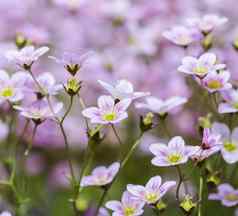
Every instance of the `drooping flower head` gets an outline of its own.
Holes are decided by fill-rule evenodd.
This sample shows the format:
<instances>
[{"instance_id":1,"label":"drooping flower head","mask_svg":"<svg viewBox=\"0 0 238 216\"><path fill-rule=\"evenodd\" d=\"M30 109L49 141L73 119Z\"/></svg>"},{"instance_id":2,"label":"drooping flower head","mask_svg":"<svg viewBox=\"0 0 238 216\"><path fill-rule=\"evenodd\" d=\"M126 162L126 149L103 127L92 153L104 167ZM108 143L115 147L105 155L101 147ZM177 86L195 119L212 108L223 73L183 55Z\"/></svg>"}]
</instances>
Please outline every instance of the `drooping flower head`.
<instances>
[{"instance_id":1,"label":"drooping flower head","mask_svg":"<svg viewBox=\"0 0 238 216\"><path fill-rule=\"evenodd\" d=\"M217 64L217 59L215 54L211 53L206 53L202 55L198 58L198 59L194 57L190 56L187 56L182 59L182 65L178 67L178 71L184 73L192 75L195 75L202 78L208 74L210 72L220 70L225 68L227 66L224 64Z\"/></svg>"},{"instance_id":2,"label":"drooping flower head","mask_svg":"<svg viewBox=\"0 0 238 216\"><path fill-rule=\"evenodd\" d=\"M9 101L13 103L22 100L24 97L25 84L29 78L28 74L23 72L17 72L15 73L10 77L6 71L2 70L0 70L0 103L1 103L5 101Z\"/></svg>"},{"instance_id":3,"label":"drooping flower head","mask_svg":"<svg viewBox=\"0 0 238 216\"><path fill-rule=\"evenodd\" d=\"M127 185L127 190L133 195L139 199L147 203L148 204L156 204L166 193L169 190L176 185L176 182L174 181L166 181L166 182L162 184L162 180L160 176L154 176L149 180L145 186L137 185L133 185L131 184Z\"/></svg>"},{"instance_id":4,"label":"drooping flower head","mask_svg":"<svg viewBox=\"0 0 238 216\"><path fill-rule=\"evenodd\" d=\"M100 96L98 99L98 107L93 107L87 108L82 111L82 113L85 117L90 118L90 119L92 123L105 124L113 124L118 123L128 117L128 115L126 111L129 106L131 102L131 100L130 99L126 99L122 100L115 104L115 100L110 96Z\"/></svg>"},{"instance_id":5,"label":"drooping flower head","mask_svg":"<svg viewBox=\"0 0 238 216\"><path fill-rule=\"evenodd\" d=\"M134 196L132 196L129 192L125 191L122 196L121 202L119 201L109 201L105 204L107 208L112 210L113 211L113 215L120 216L138 216L143 214L143 208L145 203Z\"/></svg>"},{"instance_id":6,"label":"drooping flower head","mask_svg":"<svg viewBox=\"0 0 238 216\"><path fill-rule=\"evenodd\" d=\"M45 99L41 99L43 100L38 100L27 106L14 106L15 109L21 112L20 113L20 114L25 117L32 120L36 123L41 123L45 120L54 117L54 114L57 114L63 107L63 103L59 102L52 103L51 105L53 110L51 110L51 108L48 103Z\"/></svg>"},{"instance_id":7,"label":"drooping flower head","mask_svg":"<svg viewBox=\"0 0 238 216\"><path fill-rule=\"evenodd\" d=\"M61 64L70 74L74 76L78 71L82 69L83 65L84 67L85 65L89 59L93 54L93 52L89 51L90 52L82 53L84 54L69 52L64 52L62 56L58 58L53 56L48 57L56 61L56 63Z\"/></svg>"},{"instance_id":8,"label":"drooping flower head","mask_svg":"<svg viewBox=\"0 0 238 216\"><path fill-rule=\"evenodd\" d=\"M221 135L218 133L217 133L211 129L209 128L204 128L203 132L203 136L202 143L199 149L191 158L197 161L201 161L220 151L222 147Z\"/></svg>"},{"instance_id":9,"label":"drooping flower head","mask_svg":"<svg viewBox=\"0 0 238 216\"><path fill-rule=\"evenodd\" d=\"M28 70L32 65L35 61L37 61L39 57L43 55L49 51L49 48L47 47L41 47L37 49L33 46L27 46L20 50L11 50L6 53L6 58L11 62L15 64L21 68Z\"/></svg>"},{"instance_id":10,"label":"drooping flower head","mask_svg":"<svg viewBox=\"0 0 238 216\"><path fill-rule=\"evenodd\" d=\"M118 172L120 167L120 164L117 162L115 162L107 168L108 167L102 166L96 167L92 172L92 174L88 176L84 176L82 179L81 184L82 187L91 186L104 186L112 182L112 181Z\"/></svg>"},{"instance_id":11,"label":"drooping flower head","mask_svg":"<svg viewBox=\"0 0 238 216\"><path fill-rule=\"evenodd\" d=\"M230 207L234 206L238 204L238 190L235 190L230 184L226 183L222 184L220 184L217 189L218 189L218 192L216 193L210 194L208 198L211 200L217 200L221 201L222 205L227 206L225 207Z\"/></svg>"},{"instance_id":12,"label":"drooping flower head","mask_svg":"<svg viewBox=\"0 0 238 216\"><path fill-rule=\"evenodd\" d=\"M219 104L218 111L220 113L233 113L238 112L238 90L234 89L229 89L227 90L222 92L222 96L225 101L226 102L222 102L224 103Z\"/></svg>"},{"instance_id":13,"label":"drooping flower head","mask_svg":"<svg viewBox=\"0 0 238 216\"><path fill-rule=\"evenodd\" d=\"M175 137L174 137L169 141L168 145L166 145L162 143L151 144L149 148L150 150L155 156L151 161L153 165L158 166L164 167L168 166L172 166L186 163L190 157L196 153L199 149L199 147L197 146L186 146L184 141L182 137L178 136Z\"/></svg>"},{"instance_id":14,"label":"drooping flower head","mask_svg":"<svg viewBox=\"0 0 238 216\"><path fill-rule=\"evenodd\" d=\"M221 148L221 153L225 161L230 164L235 163L238 161L238 127L234 128L232 132L231 133L228 127L228 126L222 123L218 123L216 122L212 125L212 129L215 133L220 134L222 143Z\"/></svg>"},{"instance_id":15,"label":"drooping flower head","mask_svg":"<svg viewBox=\"0 0 238 216\"><path fill-rule=\"evenodd\" d=\"M177 45L183 46L186 47L196 41L200 40L202 37L202 35L197 30L193 28L189 28L184 26L176 26L169 30L164 32L163 35L166 38Z\"/></svg>"},{"instance_id":16,"label":"drooping flower head","mask_svg":"<svg viewBox=\"0 0 238 216\"><path fill-rule=\"evenodd\" d=\"M189 26L198 28L199 30L205 34L207 34L212 31L216 29L218 27L226 23L229 20L225 17L216 15L217 14L208 14L200 18L191 18L187 20L187 22Z\"/></svg>"},{"instance_id":17,"label":"drooping flower head","mask_svg":"<svg viewBox=\"0 0 238 216\"><path fill-rule=\"evenodd\" d=\"M114 99L120 99L118 100L127 99L131 99L131 100L139 98L146 96L147 96L151 93L147 92L135 92L133 86L129 81L125 80L120 80L114 85L112 85L103 81L99 80L98 81L102 87L108 91Z\"/></svg>"},{"instance_id":18,"label":"drooping flower head","mask_svg":"<svg viewBox=\"0 0 238 216\"><path fill-rule=\"evenodd\" d=\"M217 71L213 71L207 74L207 76L202 80L201 81L202 86L204 87L211 93L218 91L221 91L226 90L232 88L232 85L228 82L230 78L230 74L229 71L225 70L223 72L223 70L218 72Z\"/></svg>"},{"instance_id":19,"label":"drooping flower head","mask_svg":"<svg viewBox=\"0 0 238 216\"><path fill-rule=\"evenodd\" d=\"M168 98L169 99L164 100L154 97L150 96L145 99L146 102L144 103L137 103L135 104L136 108L142 108L147 109L154 113L161 115L163 115L169 112L173 109L186 103L188 98L176 96Z\"/></svg>"}]
</instances>

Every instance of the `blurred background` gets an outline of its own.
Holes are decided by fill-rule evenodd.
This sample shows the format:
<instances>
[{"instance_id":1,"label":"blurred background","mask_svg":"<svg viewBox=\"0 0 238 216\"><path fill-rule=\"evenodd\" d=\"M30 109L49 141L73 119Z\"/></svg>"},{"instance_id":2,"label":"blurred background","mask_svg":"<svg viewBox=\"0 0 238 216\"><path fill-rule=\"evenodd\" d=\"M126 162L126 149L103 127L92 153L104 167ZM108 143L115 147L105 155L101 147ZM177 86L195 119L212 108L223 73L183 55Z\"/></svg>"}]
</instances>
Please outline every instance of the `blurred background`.
<instances>
[{"instance_id":1,"label":"blurred background","mask_svg":"<svg viewBox=\"0 0 238 216\"><path fill-rule=\"evenodd\" d=\"M238 54L232 45L233 41L238 38L238 3L234 0L203 0L197 1L187 0L25 0L0 0L0 67L10 72L16 71L8 64L4 56L6 51L15 47L15 39L20 36L26 39L30 43L37 46L50 46L50 55L59 56L65 51L79 53L93 51L93 54L77 76L84 82L80 93L87 106L95 105L98 96L106 93L97 82L98 79L112 83L118 79L126 79L133 83L136 90L143 91L149 91L153 95L165 99L171 96L183 96L191 98L184 108L177 109L168 116L166 123L171 135L180 135L184 137L187 144L200 144L198 125L198 118L214 110L209 99L204 100L205 91L201 89L191 80L187 80L177 69L185 53L184 49L174 45L162 36L162 32L176 25L183 24L185 19L192 17L213 13L227 17L230 21L214 35L214 42L211 51L217 54L220 60L228 65L235 85L238 78ZM37 216L73 216L71 206L68 201L70 194L68 180L69 170L67 164L63 140L56 124L51 121L45 121L38 129L30 156L24 161L25 169L19 177L20 188L25 196L31 200L27 206L30 215ZM150 162L152 156L148 149L149 144L159 141L167 140L167 136L163 126L159 125L157 128L145 134L139 148L119 177L109 194L108 199L120 199L122 193L128 183L139 184L145 184L151 176L159 174L165 179L176 180L177 176L173 168L166 169L152 166ZM86 126L82 117L79 103L75 102L72 112L65 122L66 132L70 142L71 154L77 174L79 174L87 144ZM120 158L119 146L112 131L105 128L106 138L97 148L90 168L100 165L108 165ZM139 115L144 114L132 107L128 119L116 127L123 142L123 153L127 152L139 133ZM7 107L1 105L1 113L2 125L0 129L1 139L1 150L0 179L7 179L8 173L5 165L8 158L8 150L12 137L4 141L9 134L9 129L7 125L11 119ZM34 67L34 73L51 72L56 78L57 82L62 83L66 81L69 75L62 66L49 59L46 54ZM90 216L90 209L94 207L101 193L100 189L94 188L86 188L82 194L82 198L78 204L86 216ZM210 201L205 203L206 215L214 214L218 216L233 215L234 209L222 207L219 203ZM184 215L175 202L173 191L163 200L170 206L160 215L167 216ZM193 45L186 50L186 55L199 55L202 49L199 43ZM189 182L189 191L191 195L196 195L197 185L196 176L200 174L195 170L193 175L194 181ZM0 209L11 208L11 204L0 194ZM69 101L67 95L63 94L58 97L67 105ZM214 115L214 119L225 122L226 118ZM190 163L183 168L184 173L191 170ZM21 130L24 124L24 119L19 119L20 125L17 129ZM147 209L143 215L152 215L151 210ZM30 129L24 140L32 134Z\"/></svg>"}]
</instances>

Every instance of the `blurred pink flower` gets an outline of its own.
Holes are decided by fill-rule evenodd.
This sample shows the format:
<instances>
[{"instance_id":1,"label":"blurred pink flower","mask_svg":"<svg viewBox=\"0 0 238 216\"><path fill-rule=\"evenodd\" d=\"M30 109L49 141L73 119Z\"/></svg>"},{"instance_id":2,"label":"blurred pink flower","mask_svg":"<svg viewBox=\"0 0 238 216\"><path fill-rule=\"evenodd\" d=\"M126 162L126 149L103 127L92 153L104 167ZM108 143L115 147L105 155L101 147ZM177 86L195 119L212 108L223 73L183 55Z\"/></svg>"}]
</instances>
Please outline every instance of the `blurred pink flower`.
<instances>
[{"instance_id":1,"label":"blurred pink flower","mask_svg":"<svg viewBox=\"0 0 238 216\"><path fill-rule=\"evenodd\" d=\"M225 101L225 102L219 104L218 111L218 112L222 114L225 113L234 113L238 112L238 90L234 89L229 89L227 90L222 92L222 96Z\"/></svg>"}]
</instances>

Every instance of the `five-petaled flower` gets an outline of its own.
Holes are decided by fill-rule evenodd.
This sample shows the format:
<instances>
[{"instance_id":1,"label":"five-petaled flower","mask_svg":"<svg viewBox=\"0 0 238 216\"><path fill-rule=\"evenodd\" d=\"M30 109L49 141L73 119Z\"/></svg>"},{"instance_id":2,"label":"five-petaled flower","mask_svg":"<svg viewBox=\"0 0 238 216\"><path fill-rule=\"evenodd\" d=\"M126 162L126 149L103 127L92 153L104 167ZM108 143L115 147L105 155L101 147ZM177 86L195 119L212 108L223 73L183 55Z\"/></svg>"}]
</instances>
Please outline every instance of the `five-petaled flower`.
<instances>
[{"instance_id":1,"label":"five-petaled flower","mask_svg":"<svg viewBox=\"0 0 238 216\"><path fill-rule=\"evenodd\" d=\"M227 90L222 92L221 94L225 102L220 103L218 108L218 112L221 113L233 113L238 112L238 90L234 89L229 89Z\"/></svg>"},{"instance_id":2,"label":"five-petaled flower","mask_svg":"<svg viewBox=\"0 0 238 216\"><path fill-rule=\"evenodd\" d=\"M115 101L111 96L107 96L103 95L105 96L100 96L98 99L98 107L93 107L87 108L82 111L82 113L85 117L90 118L92 123L105 124L113 124L118 123L128 117L128 115L126 111L129 106L131 102L131 100L130 99L126 99L122 100L117 103L115 103Z\"/></svg>"},{"instance_id":3,"label":"five-petaled flower","mask_svg":"<svg viewBox=\"0 0 238 216\"><path fill-rule=\"evenodd\" d=\"M176 182L174 181L166 181L166 182L162 184L162 180L160 176L154 176L149 180L145 186L137 185L133 185L131 184L127 185L127 190L133 195L139 199L147 203L148 204L156 204L166 193L169 190L176 185Z\"/></svg>"},{"instance_id":4,"label":"five-petaled flower","mask_svg":"<svg viewBox=\"0 0 238 216\"><path fill-rule=\"evenodd\" d=\"M119 201L109 201L105 204L107 208L112 210L113 212L113 216L138 216L143 214L143 208L146 202L142 201L129 193L130 192L125 191L122 196L121 202Z\"/></svg>"},{"instance_id":5,"label":"five-petaled flower","mask_svg":"<svg viewBox=\"0 0 238 216\"><path fill-rule=\"evenodd\" d=\"M178 67L178 71L181 72L192 75L195 75L201 78L205 77L209 72L220 70L225 68L227 66L224 64L217 64L217 58L215 54L211 53L206 53L202 55L198 58L198 59L194 57L190 56L187 56L182 59L182 65Z\"/></svg>"},{"instance_id":6,"label":"five-petaled flower","mask_svg":"<svg viewBox=\"0 0 238 216\"><path fill-rule=\"evenodd\" d=\"M229 207L236 206L238 203L238 190L235 190L230 184L226 183L223 184L219 185L217 189L218 189L218 193L214 193L210 194L208 198L211 200L220 200L223 206Z\"/></svg>"},{"instance_id":7,"label":"five-petaled flower","mask_svg":"<svg viewBox=\"0 0 238 216\"><path fill-rule=\"evenodd\" d=\"M200 18L191 18L187 19L187 22L189 26L198 28L202 33L207 34L212 31L216 28L226 23L229 20L225 17L216 15L217 14L207 14Z\"/></svg>"},{"instance_id":8,"label":"five-petaled flower","mask_svg":"<svg viewBox=\"0 0 238 216\"><path fill-rule=\"evenodd\" d=\"M103 81L99 80L98 81L102 87L108 91L114 99L122 100L123 99L131 99L131 100L139 98L150 95L150 93L148 92L135 92L133 86L129 81L125 80L121 80L117 81L115 85L112 85Z\"/></svg>"},{"instance_id":9,"label":"five-petaled flower","mask_svg":"<svg viewBox=\"0 0 238 216\"><path fill-rule=\"evenodd\" d=\"M202 86L203 86L211 93L215 92L220 91L226 90L232 88L232 85L228 82L230 78L230 74L229 71L225 70L224 70L217 72L218 71L213 71L207 74L207 76L202 80L201 81Z\"/></svg>"},{"instance_id":10,"label":"five-petaled flower","mask_svg":"<svg viewBox=\"0 0 238 216\"><path fill-rule=\"evenodd\" d=\"M190 28L183 26L176 26L169 30L164 32L163 35L163 36L177 45L178 45L186 47L191 44L195 42L196 41L200 40L202 38L202 34L196 29L194 28Z\"/></svg>"},{"instance_id":11,"label":"five-petaled flower","mask_svg":"<svg viewBox=\"0 0 238 216\"><path fill-rule=\"evenodd\" d=\"M228 127L228 126L222 123L218 123L216 122L212 125L212 129L215 133L220 134L222 143L221 149L221 153L225 161L230 164L235 163L238 161L238 127L234 128L232 132L231 133Z\"/></svg>"},{"instance_id":12,"label":"five-petaled flower","mask_svg":"<svg viewBox=\"0 0 238 216\"><path fill-rule=\"evenodd\" d=\"M84 176L82 179L81 184L82 187L91 186L104 186L112 182L114 178L117 174L119 170L120 166L120 163L116 162L108 167L102 166L96 167L92 172L92 174L88 176Z\"/></svg>"},{"instance_id":13,"label":"five-petaled flower","mask_svg":"<svg viewBox=\"0 0 238 216\"><path fill-rule=\"evenodd\" d=\"M184 141L182 137L178 136L175 136L177 137L173 137L169 142L168 145L166 145L162 143L151 144L149 148L150 150L155 156L151 161L153 165L158 166L164 167L168 166L172 166L186 163L190 157L191 157L199 150L199 146L186 146Z\"/></svg>"},{"instance_id":14,"label":"five-petaled flower","mask_svg":"<svg viewBox=\"0 0 238 216\"><path fill-rule=\"evenodd\" d=\"M39 57L43 55L49 51L49 48L44 46L37 49L36 50L34 46L27 46L20 50L11 50L6 53L6 57L9 61L26 70L29 70L34 62L38 60Z\"/></svg>"},{"instance_id":15,"label":"five-petaled flower","mask_svg":"<svg viewBox=\"0 0 238 216\"><path fill-rule=\"evenodd\" d=\"M20 113L20 114L25 117L32 120L33 121L38 124L42 123L45 120L51 118L53 118L55 114L57 114L63 107L63 103L59 102L55 102L50 105L46 99L41 99L43 100L38 100L29 105L25 106L14 106L15 109L21 112Z\"/></svg>"},{"instance_id":16,"label":"five-petaled flower","mask_svg":"<svg viewBox=\"0 0 238 216\"><path fill-rule=\"evenodd\" d=\"M168 98L169 99L164 100L154 97L150 96L145 99L146 102L144 103L137 103L135 104L136 108L142 108L147 109L154 113L161 115L163 115L167 113L173 109L177 107L182 105L187 102L187 98L183 97L176 96Z\"/></svg>"},{"instance_id":17,"label":"five-petaled flower","mask_svg":"<svg viewBox=\"0 0 238 216\"><path fill-rule=\"evenodd\" d=\"M13 102L11 103L17 102L23 99L24 97L25 84L30 77L29 77L27 73L23 72L18 72L14 73L10 78L9 74L6 71L2 70L0 70L0 103L6 101Z\"/></svg>"}]
</instances>

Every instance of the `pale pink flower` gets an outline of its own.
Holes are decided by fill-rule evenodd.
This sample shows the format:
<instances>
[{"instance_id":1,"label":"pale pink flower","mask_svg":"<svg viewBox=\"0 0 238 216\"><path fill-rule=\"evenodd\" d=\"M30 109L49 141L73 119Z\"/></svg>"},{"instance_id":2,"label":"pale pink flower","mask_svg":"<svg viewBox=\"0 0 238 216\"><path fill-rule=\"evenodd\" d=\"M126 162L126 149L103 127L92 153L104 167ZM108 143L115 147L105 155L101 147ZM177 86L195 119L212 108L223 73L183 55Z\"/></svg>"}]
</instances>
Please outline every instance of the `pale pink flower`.
<instances>
[{"instance_id":1,"label":"pale pink flower","mask_svg":"<svg viewBox=\"0 0 238 216\"><path fill-rule=\"evenodd\" d=\"M219 104L218 111L220 113L234 113L238 112L238 90L236 89L229 89L227 90L222 92L222 96L225 101L226 102Z\"/></svg>"}]
</instances>

